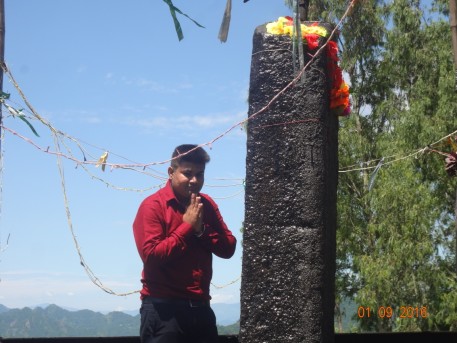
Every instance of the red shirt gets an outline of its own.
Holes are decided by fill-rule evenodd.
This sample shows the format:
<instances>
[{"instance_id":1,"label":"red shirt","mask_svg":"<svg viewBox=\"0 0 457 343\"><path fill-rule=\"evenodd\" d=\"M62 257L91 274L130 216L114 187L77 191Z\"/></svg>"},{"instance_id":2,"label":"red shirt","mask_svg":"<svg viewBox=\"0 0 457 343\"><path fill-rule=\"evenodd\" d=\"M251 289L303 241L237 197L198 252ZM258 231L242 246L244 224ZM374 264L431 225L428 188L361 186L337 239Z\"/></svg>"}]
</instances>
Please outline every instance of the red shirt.
<instances>
[{"instance_id":1,"label":"red shirt","mask_svg":"<svg viewBox=\"0 0 457 343\"><path fill-rule=\"evenodd\" d=\"M190 224L183 222L183 216L185 209L178 201L173 192L170 181L165 187L147 198L141 203L133 225L133 231L138 251L143 263L141 298L148 296L160 298L206 300L210 300L209 289L212 276L212 254L222 258L229 258L235 253L236 239L226 225L215 202L207 194L199 194L204 207L204 213L203 222L205 230L201 237L196 237Z\"/></svg>"}]
</instances>

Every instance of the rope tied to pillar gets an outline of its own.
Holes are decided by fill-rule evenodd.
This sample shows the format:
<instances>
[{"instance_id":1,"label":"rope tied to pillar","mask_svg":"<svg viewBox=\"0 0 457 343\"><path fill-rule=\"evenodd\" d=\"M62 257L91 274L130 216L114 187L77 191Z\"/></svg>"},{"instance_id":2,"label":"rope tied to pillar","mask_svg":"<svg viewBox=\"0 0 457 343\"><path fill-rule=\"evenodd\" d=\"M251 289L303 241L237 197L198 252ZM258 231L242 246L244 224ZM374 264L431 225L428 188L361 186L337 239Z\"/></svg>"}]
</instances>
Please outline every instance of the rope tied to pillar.
<instances>
[{"instance_id":1,"label":"rope tied to pillar","mask_svg":"<svg viewBox=\"0 0 457 343\"><path fill-rule=\"evenodd\" d=\"M301 25L301 21L299 9L299 0L294 0L293 9L294 7L294 14L292 38L293 46L293 54L292 54L294 70L294 74L297 75L304 67L304 53L302 35ZM305 79L305 75L306 74L302 73L300 83L303 84Z\"/></svg>"}]
</instances>

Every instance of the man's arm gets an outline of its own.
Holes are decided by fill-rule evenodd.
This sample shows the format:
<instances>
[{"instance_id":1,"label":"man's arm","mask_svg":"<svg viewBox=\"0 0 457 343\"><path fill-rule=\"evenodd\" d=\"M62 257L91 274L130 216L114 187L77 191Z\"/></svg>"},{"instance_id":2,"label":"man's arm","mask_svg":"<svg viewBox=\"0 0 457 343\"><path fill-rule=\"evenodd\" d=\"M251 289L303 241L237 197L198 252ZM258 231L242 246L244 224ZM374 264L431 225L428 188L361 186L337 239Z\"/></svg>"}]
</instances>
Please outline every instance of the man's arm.
<instances>
[{"instance_id":1,"label":"man's arm","mask_svg":"<svg viewBox=\"0 0 457 343\"><path fill-rule=\"evenodd\" d=\"M227 259L233 256L236 248L236 239L228 228L221 215L217 205L209 196L205 196L204 209L208 214L207 219L209 221L204 223L205 227L205 231L201 238L199 238L200 242L209 250L217 256L223 258Z\"/></svg>"},{"instance_id":2,"label":"man's arm","mask_svg":"<svg viewBox=\"0 0 457 343\"><path fill-rule=\"evenodd\" d=\"M139 209L133 225L135 239L139 253L144 263L165 263L181 256L186 249L188 239L192 236L194 231L190 223L184 222L171 232L167 238L165 231L166 224L163 216L164 210L158 201L143 202Z\"/></svg>"}]
</instances>

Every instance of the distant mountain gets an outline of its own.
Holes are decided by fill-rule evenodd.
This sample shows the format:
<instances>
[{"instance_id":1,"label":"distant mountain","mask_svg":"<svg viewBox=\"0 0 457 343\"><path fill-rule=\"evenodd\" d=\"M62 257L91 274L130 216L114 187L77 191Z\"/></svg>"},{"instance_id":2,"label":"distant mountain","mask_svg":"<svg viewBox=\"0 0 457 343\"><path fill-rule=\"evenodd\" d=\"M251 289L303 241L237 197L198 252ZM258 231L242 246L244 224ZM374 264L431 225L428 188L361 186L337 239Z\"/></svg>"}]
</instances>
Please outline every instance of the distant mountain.
<instances>
[{"instance_id":1,"label":"distant mountain","mask_svg":"<svg viewBox=\"0 0 457 343\"><path fill-rule=\"evenodd\" d=\"M236 322L240 319L240 303L233 303L229 304L223 303L216 303L211 305L215 313L218 325L231 325ZM139 314L139 308L131 310L125 310L120 312L130 315L134 317ZM44 309L53 304L45 303L32 306L27 306L33 309L40 308ZM76 312L82 309L70 308L72 307L58 306L61 308L68 311L72 312ZM4 312L10 309L0 304L0 313ZM110 311L98 311L103 314L107 314L111 312Z\"/></svg>"},{"instance_id":2,"label":"distant mountain","mask_svg":"<svg viewBox=\"0 0 457 343\"><path fill-rule=\"evenodd\" d=\"M353 331L354 329L360 327L355 318L357 313L357 305L353 299L344 298L341 303L340 306L341 318L341 322L335 314L335 326L336 332L342 333L344 332L348 333Z\"/></svg>"},{"instance_id":3,"label":"distant mountain","mask_svg":"<svg viewBox=\"0 0 457 343\"><path fill-rule=\"evenodd\" d=\"M221 303L210 304L215 313L218 326L219 325L231 325L235 323L240 320L240 303L229 304Z\"/></svg>"},{"instance_id":4,"label":"distant mountain","mask_svg":"<svg viewBox=\"0 0 457 343\"><path fill-rule=\"evenodd\" d=\"M33 308L26 307L22 309L10 309L0 304L0 336L4 338L76 337L100 337L123 336L138 336L140 323L140 314L134 316L121 312L112 312L105 314L88 310L67 310L55 305L40 305ZM239 320L239 304L214 304L212 306L219 317L218 322L218 329L220 334L238 334L239 330L239 323L233 324ZM230 318L235 318L230 322L231 326L220 326L221 323L231 320Z\"/></svg>"},{"instance_id":5,"label":"distant mountain","mask_svg":"<svg viewBox=\"0 0 457 343\"><path fill-rule=\"evenodd\" d=\"M83 310L71 312L63 309L55 305L50 305L45 308L38 307L34 308L13 309L0 313L0 331L3 338L55 337L99 337L122 336L137 336L139 331L140 319L139 315L133 317L127 314L120 312L112 312L105 315L88 310Z\"/></svg>"},{"instance_id":6,"label":"distant mountain","mask_svg":"<svg viewBox=\"0 0 457 343\"><path fill-rule=\"evenodd\" d=\"M140 321L139 311L119 312L112 312L105 314L88 310L64 309L55 305L42 304L32 308L12 309L0 304L0 336L4 338L61 337L100 337L123 336L138 336ZM224 335L238 335L240 326L240 304L223 304L217 303L211 305L216 315L219 334ZM352 328L357 326L357 322L353 318L357 310L357 306L353 300L346 299L341 303L342 321L335 321L335 328L344 332L350 332Z\"/></svg>"},{"instance_id":7,"label":"distant mountain","mask_svg":"<svg viewBox=\"0 0 457 343\"><path fill-rule=\"evenodd\" d=\"M140 310L139 308L135 310L124 310L120 312L122 312L129 315L134 316L139 315L139 310ZM105 313L104 311L103 313Z\"/></svg>"},{"instance_id":8,"label":"distant mountain","mask_svg":"<svg viewBox=\"0 0 457 343\"><path fill-rule=\"evenodd\" d=\"M38 307L45 309L49 306L54 304L48 303L44 303L33 306L27 306L30 307L32 309L34 309ZM69 307L61 306L57 306L65 310L70 311L72 312L81 310L82 309L78 309ZM110 312L105 312L108 313Z\"/></svg>"},{"instance_id":9,"label":"distant mountain","mask_svg":"<svg viewBox=\"0 0 457 343\"><path fill-rule=\"evenodd\" d=\"M218 334L221 335L239 335L240 327L240 321L238 320L237 322L231 325L225 326L218 326Z\"/></svg>"}]
</instances>

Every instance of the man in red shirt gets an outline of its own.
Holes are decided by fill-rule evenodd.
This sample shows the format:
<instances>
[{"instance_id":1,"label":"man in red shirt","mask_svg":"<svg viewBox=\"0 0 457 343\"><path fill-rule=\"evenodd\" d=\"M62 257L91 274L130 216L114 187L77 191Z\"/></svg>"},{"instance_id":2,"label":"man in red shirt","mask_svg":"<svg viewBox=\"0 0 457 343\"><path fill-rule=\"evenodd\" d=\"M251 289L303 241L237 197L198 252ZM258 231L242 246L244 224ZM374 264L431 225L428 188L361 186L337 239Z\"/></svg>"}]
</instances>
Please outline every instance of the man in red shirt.
<instances>
[{"instance_id":1,"label":"man in red shirt","mask_svg":"<svg viewBox=\"0 0 457 343\"><path fill-rule=\"evenodd\" d=\"M204 173L209 157L203 148L189 144L179 146L173 151L171 164L168 169L169 179L166 186L144 200L139 207L133 226L135 240L139 254L143 262L141 301L142 299L140 337L142 343L218 343L218 338L215 315L210 306L210 296L209 291L212 274L212 254L222 258L229 258L235 253L236 239L226 225L215 202L208 195L200 193L204 183Z\"/></svg>"}]
</instances>

